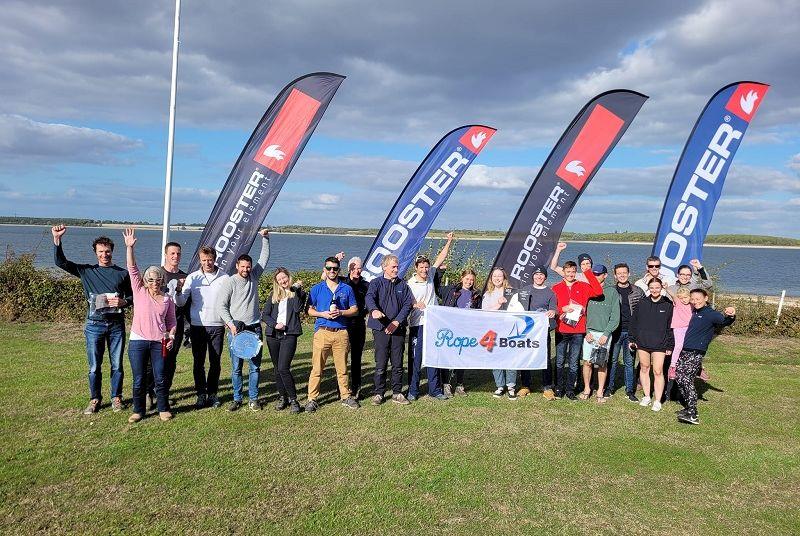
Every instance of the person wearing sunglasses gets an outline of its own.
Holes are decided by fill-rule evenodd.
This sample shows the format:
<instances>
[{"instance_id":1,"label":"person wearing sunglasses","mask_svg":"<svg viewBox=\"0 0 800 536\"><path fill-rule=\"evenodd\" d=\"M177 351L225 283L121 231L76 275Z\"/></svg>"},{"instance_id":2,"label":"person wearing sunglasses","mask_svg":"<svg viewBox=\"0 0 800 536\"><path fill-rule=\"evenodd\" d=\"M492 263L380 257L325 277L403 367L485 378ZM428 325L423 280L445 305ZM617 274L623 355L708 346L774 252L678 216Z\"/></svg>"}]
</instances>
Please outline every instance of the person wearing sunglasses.
<instances>
[{"instance_id":1,"label":"person wearing sunglasses","mask_svg":"<svg viewBox=\"0 0 800 536\"><path fill-rule=\"evenodd\" d=\"M664 287L668 287L673 285L676 283L676 279L674 275L670 270L662 269L662 265L659 256L649 256L646 261L646 272L644 276L636 281L635 284L638 287L644 292L645 296L649 296L649 282L655 278L659 279Z\"/></svg>"},{"instance_id":2,"label":"person wearing sunglasses","mask_svg":"<svg viewBox=\"0 0 800 536\"><path fill-rule=\"evenodd\" d=\"M358 315L358 307L352 287L339 281L340 261L336 256L326 258L323 266L325 278L310 289L308 303L308 314L315 318L315 330L312 342L312 367L308 383L308 398L305 409L308 414L319 410L318 398L320 394L321 377L329 356L333 357L336 373L340 399L343 406L355 410L361 406L352 395L349 386L346 360L349 347L349 338L347 330L350 318Z\"/></svg>"},{"instance_id":3,"label":"person wearing sunglasses","mask_svg":"<svg viewBox=\"0 0 800 536\"><path fill-rule=\"evenodd\" d=\"M150 266L142 274L136 264L134 250L137 239L133 228L127 228L123 233L127 254L127 267L130 275L133 292L134 313L132 322L129 346L129 358L133 375L133 413L128 419L131 424L140 421L145 414L146 374L147 360L152 364L159 417L163 422L173 418L169 403L166 382L165 360L168 352L173 347L176 328L175 302L162 291L165 279L164 270L158 266Z\"/></svg>"}]
</instances>

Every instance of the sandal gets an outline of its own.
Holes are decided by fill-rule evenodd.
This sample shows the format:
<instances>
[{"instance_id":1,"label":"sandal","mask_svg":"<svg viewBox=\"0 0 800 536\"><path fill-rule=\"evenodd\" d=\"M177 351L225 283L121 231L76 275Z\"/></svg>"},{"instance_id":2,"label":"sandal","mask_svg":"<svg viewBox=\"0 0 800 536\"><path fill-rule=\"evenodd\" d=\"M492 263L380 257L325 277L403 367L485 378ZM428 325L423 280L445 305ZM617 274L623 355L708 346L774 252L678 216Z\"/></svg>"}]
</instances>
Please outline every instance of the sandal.
<instances>
[{"instance_id":1,"label":"sandal","mask_svg":"<svg viewBox=\"0 0 800 536\"><path fill-rule=\"evenodd\" d=\"M589 393L581 392L578 397L579 399L583 401L588 400L591 394L592 393Z\"/></svg>"},{"instance_id":2,"label":"sandal","mask_svg":"<svg viewBox=\"0 0 800 536\"><path fill-rule=\"evenodd\" d=\"M597 396L596 399L597 404L603 404L607 402L608 400L608 398L601 396Z\"/></svg>"}]
</instances>

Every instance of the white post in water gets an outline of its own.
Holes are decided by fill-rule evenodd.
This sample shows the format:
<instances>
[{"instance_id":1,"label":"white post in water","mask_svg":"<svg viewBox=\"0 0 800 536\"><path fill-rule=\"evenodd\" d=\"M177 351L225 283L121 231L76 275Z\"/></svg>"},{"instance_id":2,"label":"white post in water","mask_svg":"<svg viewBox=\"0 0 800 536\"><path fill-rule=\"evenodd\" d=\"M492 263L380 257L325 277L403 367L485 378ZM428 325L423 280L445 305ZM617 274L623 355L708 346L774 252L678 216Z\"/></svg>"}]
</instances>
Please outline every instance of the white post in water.
<instances>
[{"instance_id":1,"label":"white post in water","mask_svg":"<svg viewBox=\"0 0 800 536\"><path fill-rule=\"evenodd\" d=\"M783 305L784 303L786 293L785 289L781 292L781 296L778 307L775 324L777 326L779 322L779 318L781 314Z\"/></svg>"},{"instance_id":2,"label":"white post in water","mask_svg":"<svg viewBox=\"0 0 800 536\"><path fill-rule=\"evenodd\" d=\"M168 133L168 142L166 164L165 191L162 236L162 258L161 265L165 263L164 248L168 240L170 220L171 198L173 163L174 129L175 123L176 101L178 57L179 44L180 10L181 0L175 0L174 35L172 65L171 93L170 98L170 109Z\"/></svg>"}]
</instances>

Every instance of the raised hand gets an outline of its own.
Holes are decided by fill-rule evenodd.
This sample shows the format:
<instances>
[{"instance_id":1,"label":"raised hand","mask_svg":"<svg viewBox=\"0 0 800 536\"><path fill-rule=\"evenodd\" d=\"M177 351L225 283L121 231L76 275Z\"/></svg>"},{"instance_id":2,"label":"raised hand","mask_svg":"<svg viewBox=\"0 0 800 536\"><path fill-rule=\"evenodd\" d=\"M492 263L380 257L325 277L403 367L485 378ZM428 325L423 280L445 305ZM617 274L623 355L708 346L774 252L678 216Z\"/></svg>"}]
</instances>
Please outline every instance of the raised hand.
<instances>
[{"instance_id":1,"label":"raised hand","mask_svg":"<svg viewBox=\"0 0 800 536\"><path fill-rule=\"evenodd\" d=\"M702 265L698 259L694 259L690 260L690 265L696 270L700 270L702 267Z\"/></svg>"},{"instance_id":2,"label":"raised hand","mask_svg":"<svg viewBox=\"0 0 800 536\"><path fill-rule=\"evenodd\" d=\"M345 256L345 252L344 251L340 251L334 256L341 262L342 262Z\"/></svg>"},{"instance_id":3,"label":"raised hand","mask_svg":"<svg viewBox=\"0 0 800 536\"><path fill-rule=\"evenodd\" d=\"M454 232L451 231L446 234L446 238L448 241L452 241L454 238Z\"/></svg>"},{"instance_id":4,"label":"raised hand","mask_svg":"<svg viewBox=\"0 0 800 536\"><path fill-rule=\"evenodd\" d=\"M727 316L735 316L736 312L735 307L727 307L726 309L725 307L724 314Z\"/></svg>"},{"instance_id":5,"label":"raised hand","mask_svg":"<svg viewBox=\"0 0 800 536\"><path fill-rule=\"evenodd\" d=\"M51 230L54 242L56 245L60 244L61 237L65 234L67 230L66 226L59 224L60 225L52 226Z\"/></svg>"},{"instance_id":6,"label":"raised hand","mask_svg":"<svg viewBox=\"0 0 800 536\"><path fill-rule=\"evenodd\" d=\"M564 242L558 242L556 248L556 250L560 252L567 248L567 244Z\"/></svg>"},{"instance_id":7,"label":"raised hand","mask_svg":"<svg viewBox=\"0 0 800 536\"><path fill-rule=\"evenodd\" d=\"M126 228L123 233L124 240L126 247L133 248L138 239L135 236L135 232L134 228Z\"/></svg>"},{"instance_id":8,"label":"raised hand","mask_svg":"<svg viewBox=\"0 0 800 536\"><path fill-rule=\"evenodd\" d=\"M258 234L265 238L268 238L269 233L268 229L264 228L259 231L258 230Z\"/></svg>"}]
</instances>

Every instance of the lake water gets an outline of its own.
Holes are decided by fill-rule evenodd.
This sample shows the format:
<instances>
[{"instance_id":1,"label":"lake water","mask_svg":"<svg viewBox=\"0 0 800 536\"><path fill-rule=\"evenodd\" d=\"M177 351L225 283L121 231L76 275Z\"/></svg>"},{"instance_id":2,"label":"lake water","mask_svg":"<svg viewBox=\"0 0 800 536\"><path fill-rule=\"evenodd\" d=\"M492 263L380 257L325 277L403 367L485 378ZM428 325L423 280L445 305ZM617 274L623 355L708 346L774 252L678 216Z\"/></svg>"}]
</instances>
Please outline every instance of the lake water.
<instances>
[{"instance_id":1,"label":"lake water","mask_svg":"<svg viewBox=\"0 0 800 536\"><path fill-rule=\"evenodd\" d=\"M800 263L800 249L770 248L721 247L707 246L704 252L704 264L712 274L717 273L719 287L730 292L769 295L779 295L784 288L790 296L800 296L800 283L797 276ZM272 234L271 239L271 256L268 268L284 266L291 270L322 267L323 258L344 250L347 256L365 256L373 241L371 237L343 236ZM0 225L0 244L4 252L9 248L18 253L35 252L37 267L53 266L52 239L49 227L39 226L12 226ZM566 250L561 260L576 259L578 254L584 252L590 254L596 263L611 264L626 261L639 277L643 271L646 258L650 252L650 246L641 244L580 243L574 242ZM91 241L100 234L108 235L116 244L114 260L121 266L125 265L124 243L121 229L70 227L63 241L64 252L70 260L81 263L96 263L91 247ZM160 263L161 230L137 230L137 261L143 266ZM501 244L501 240L457 240L454 249L458 252L473 253L492 261ZM184 251L184 269L198 245L200 233L192 231L172 231L170 239L182 244ZM441 247L442 240L425 241L423 250ZM258 250L251 255L257 259Z\"/></svg>"}]
</instances>

